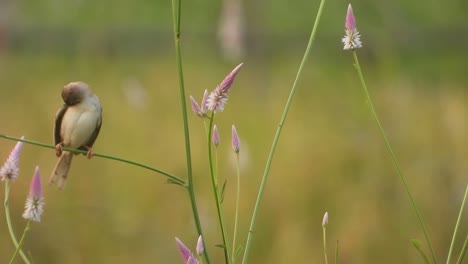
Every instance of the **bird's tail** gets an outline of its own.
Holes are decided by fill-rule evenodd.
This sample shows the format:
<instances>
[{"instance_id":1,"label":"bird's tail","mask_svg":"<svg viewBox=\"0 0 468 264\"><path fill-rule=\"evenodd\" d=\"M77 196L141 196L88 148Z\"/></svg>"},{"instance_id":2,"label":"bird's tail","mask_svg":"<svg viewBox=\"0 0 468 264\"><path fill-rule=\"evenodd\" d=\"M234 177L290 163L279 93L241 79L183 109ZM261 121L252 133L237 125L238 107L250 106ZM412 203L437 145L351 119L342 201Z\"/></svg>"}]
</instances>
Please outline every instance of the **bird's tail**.
<instances>
[{"instance_id":1,"label":"bird's tail","mask_svg":"<svg viewBox=\"0 0 468 264\"><path fill-rule=\"evenodd\" d=\"M72 153L67 151L63 151L56 164L49 180L49 184L53 184L54 183L58 180L58 181L57 185L59 189L63 189L65 185L67 177L71 164L73 156L73 154Z\"/></svg>"}]
</instances>

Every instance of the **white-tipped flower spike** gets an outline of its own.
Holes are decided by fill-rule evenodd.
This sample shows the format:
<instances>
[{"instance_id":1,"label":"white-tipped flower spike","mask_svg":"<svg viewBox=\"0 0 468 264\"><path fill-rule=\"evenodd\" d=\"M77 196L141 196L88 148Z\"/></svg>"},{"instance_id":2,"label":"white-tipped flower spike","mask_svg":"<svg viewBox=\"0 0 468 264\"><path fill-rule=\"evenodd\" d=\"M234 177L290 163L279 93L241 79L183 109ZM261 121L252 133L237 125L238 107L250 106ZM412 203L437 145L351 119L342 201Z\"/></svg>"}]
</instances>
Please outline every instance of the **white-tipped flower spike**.
<instances>
[{"instance_id":1,"label":"white-tipped flower spike","mask_svg":"<svg viewBox=\"0 0 468 264\"><path fill-rule=\"evenodd\" d=\"M40 171L38 166L36 166L35 172L33 176L31 181L29 194L26 201L25 206L25 210L23 214L23 218L38 222L40 222L40 219L43 212L44 201L43 197L42 186Z\"/></svg>"},{"instance_id":2,"label":"white-tipped flower spike","mask_svg":"<svg viewBox=\"0 0 468 264\"><path fill-rule=\"evenodd\" d=\"M197 253L200 257L204 252L204 248L203 239L201 235L200 235L197 241L196 250Z\"/></svg>"},{"instance_id":3,"label":"white-tipped flower spike","mask_svg":"<svg viewBox=\"0 0 468 264\"><path fill-rule=\"evenodd\" d=\"M185 264L192 263L198 263L198 262L195 257L187 246L185 246L181 240L176 237L175 239L180 253L183 260ZM195 261L197 262L194 262Z\"/></svg>"},{"instance_id":4,"label":"white-tipped flower spike","mask_svg":"<svg viewBox=\"0 0 468 264\"><path fill-rule=\"evenodd\" d=\"M227 102L228 98L227 95L233 83L236 76L240 70L243 64L244 63L241 63L233 70L229 73L221 83L221 84L216 87L210 94L207 100L207 106L208 110L213 111L214 111L214 113L220 112L224 110L224 106Z\"/></svg>"},{"instance_id":5,"label":"white-tipped flower spike","mask_svg":"<svg viewBox=\"0 0 468 264\"><path fill-rule=\"evenodd\" d=\"M19 159L23 144L23 142L19 141L18 141L14 148L11 152L9 156L2 167L0 169L0 176L2 180L3 181L7 180L8 181L14 182L17 178L19 173L18 162L19 164ZM20 138L24 140L24 136Z\"/></svg>"},{"instance_id":6,"label":"white-tipped flower spike","mask_svg":"<svg viewBox=\"0 0 468 264\"><path fill-rule=\"evenodd\" d=\"M328 212L325 212L324 216L323 217L322 223L322 227L325 227L328 223Z\"/></svg>"},{"instance_id":7,"label":"white-tipped flower spike","mask_svg":"<svg viewBox=\"0 0 468 264\"><path fill-rule=\"evenodd\" d=\"M240 149L240 140L235 127L236 126L232 125L232 148L235 153L239 153Z\"/></svg>"},{"instance_id":8,"label":"white-tipped flower spike","mask_svg":"<svg viewBox=\"0 0 468 264\"><path fill-rule=\"evenodd\" d=\"M214 125L212 135L212 142L216 147L218 146L220 142L220 138L217 127L218 126Z\"/></svg>"},{"instance_id":9,"label":"white-tipped flower spike","mask_svg":"<svg viewBox=\"0 0 468 264\"><path fill-rule=\"evenodd\" d=\"M351 4L349 4L348 7L345 24L345 36L341 39L344 44L344 50L353 50L362 47L362 43L360 39L360 35L358 31L356 26L356 22Z\"/></svg>"}]
</instances>

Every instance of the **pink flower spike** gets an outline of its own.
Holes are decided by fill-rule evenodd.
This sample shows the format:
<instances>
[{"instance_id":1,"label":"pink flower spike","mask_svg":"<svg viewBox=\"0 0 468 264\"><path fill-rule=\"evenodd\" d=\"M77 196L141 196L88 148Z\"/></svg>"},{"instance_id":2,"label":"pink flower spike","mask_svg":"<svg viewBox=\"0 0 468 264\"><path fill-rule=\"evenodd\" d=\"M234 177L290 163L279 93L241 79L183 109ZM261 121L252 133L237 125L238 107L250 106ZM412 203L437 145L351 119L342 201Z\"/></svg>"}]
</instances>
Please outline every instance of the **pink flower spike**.
<instances>
[{"instance_id":1,"label":"pink flower spike","mask_svg":"<svg viewBox=\"0 0 468 264\"><path fill-rule=\"evenodd\" d=\"M236 126L232 125L232 148L234 152L238 154L240 150L240 140L235 127Z\"/></svg>"},{"instance_id":2,"label":"pink flower spike","mask_svg":"<svg viewBox=\"0 0 468 264\"><path fill-rule=\"evenodd\" d=\"M189 262L191 258L193 259L194 257L192 253L189 248L185 246L181 240L176 237L175 239L180 253L182 258L184 262L185 263L189 263Z\"/></svg>"},{"instance_id":3,"label":"pink flower spike","mask_svg":"<svg viewBox=\"0 0 468 264\"><path fill-rule=\"evenodd\" d=\"M209 90L205 89L203 97L201 103L200 110L203 115L206 116L208 111L207 104L208 95L208 91Z\"/></svg>"},{"instance_id":4,"label":"pink flower spike","mask_svg":"<svg viewBox=\"0 0 468 264\"><path fill-rule=\"evenodd\" d=\"M356 28L356 23L351 4L348 5L348 6L346 18L345 24L345 28L348 30L352 30L352 29Z\"/></svg>"},{"instance_id":5,"label":"pink flower spike","mask_svg":"<svg viewBox=\"0 0 468 264\"><path fill-rule=\"evenodd\" d=\"M204 248L203 239L201 235L200 235L197 241L196 250L197 253L200 257L204 252Z\"/></svg>"},{"instance_id":6,"label":"pink flower spike","mask_svg":"<svg viewBox=\"0 0 468 264\"><path fill-rule=\"evenodd\" d=\"M200 112L200 107L196 101L193 97L194 96L190 96L190 100L193 112L199 116L200 116L201 110Z\"/></svg>"},{"instance_id":7,"label":"pink flower spike","mask_svg":"<svg viewBox=\"0 0 468 264\"><path fill-rule=\"evenodd\" d=\"M27 198L25 206L25 210L23 214L23 218L38 222L40 222L40 219L43 212L43 204L44 206L43 197L42 184L41 179L40 170L38 166L36 166L35 172L33 176L31 181L29 194Z\"/></svg>"},{"instance_id":8,"label":"pink flower spike","mask_svg":"<svg viewBox=\"0 0 468 264\"><path fill-rule=\"evenodd\" d=\"M240 70L244 63L241 63L225 77L225 78L210 94L206 102L208 110L212 111L215 113L220 112L224 110L224 105L227 103L228 97L227 95L233 83L236 76Z\"/></svg>"},{"instance_id":9,"label":"pink flower spike","mask_svg":"<svg viewBox=\"0 0 468 264\"><path fill-rule=\"evenodd\" d=\"M360 35L358 31L356 26L356 22L351 4L349 4L348 7L345 23L345 35L342 39L342 41L344 45L344 50L353 50L362 47L362 43L360 39Z\"/></svg>"},{"instance_id":10,"label":"pink flower spike","mask_svg":"<svg viewBox=\"0 0 468 264\"><path fill-rule=\"evenodd\" d=\"M213 144L217 147L218 146L220 142L220 138L217 127L218 126L214 125L212 135L212 140Z\"/></svg>"},{"instance_id":11,"label":"pink flower spike","mask_svg":"<svg viewBox=\"0 0 468 264\"><path fill-rule=\"evenodd\" d=\"M228 92L233 83L236 76L240 70L243 65L243 63L241 63L229 73L221 83L219 86L219 89L226 93Z\"/></svg>"},{"instance_id":12,"label":"pink flower spike","mask_svg":"<svg viewBox=\"0 0 468 264\"><path fill-rule=\"evenodd\" d=\"M7 180L7 181L15 182L19 174L19 169L18 167L20 154L22 149L23 143L22 141L18 141L7 159L4 164L0 169L0 176L2 180L3 181ZM21 139L24 139L24 136L22 136Z\"/></svg>"}]
</instances>

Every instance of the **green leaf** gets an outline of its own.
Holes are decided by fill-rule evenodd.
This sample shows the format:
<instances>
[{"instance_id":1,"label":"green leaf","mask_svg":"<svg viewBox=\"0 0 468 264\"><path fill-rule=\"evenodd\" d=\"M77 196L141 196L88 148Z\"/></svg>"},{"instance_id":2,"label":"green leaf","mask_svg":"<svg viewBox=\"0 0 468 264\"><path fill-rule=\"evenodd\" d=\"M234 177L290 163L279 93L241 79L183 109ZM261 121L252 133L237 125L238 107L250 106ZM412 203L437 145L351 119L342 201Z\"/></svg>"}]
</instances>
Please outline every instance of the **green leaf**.
<instances>
[{"instance_id":1,"label":"green leaf","mask_svg":"<svg viewBox=\"0 0 468 264\"><path fill-rule=\"evenodd\" d=\"M221 248L223 248L224 250L225 246L224 244L217 244L214 246Z\"/></svg>"}]
</instances>

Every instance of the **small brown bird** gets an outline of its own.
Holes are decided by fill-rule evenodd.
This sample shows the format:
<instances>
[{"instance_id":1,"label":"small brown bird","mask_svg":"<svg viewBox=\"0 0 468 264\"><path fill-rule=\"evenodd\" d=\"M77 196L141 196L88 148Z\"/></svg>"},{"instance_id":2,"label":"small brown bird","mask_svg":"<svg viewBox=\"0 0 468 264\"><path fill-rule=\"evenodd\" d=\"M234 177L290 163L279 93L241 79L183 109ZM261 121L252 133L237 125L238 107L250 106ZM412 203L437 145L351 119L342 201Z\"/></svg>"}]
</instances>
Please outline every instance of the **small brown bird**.
<instances>
[{"instance_id":1,"label":"small brown bird","mask_svg":"<svg viewBox=\"0 0 468 264\"><path fill-rule=\"evenodd\" d=\"M71 152L67 151L63 151L63 147L83 150L87 150L87 156L89 160L93 155L92 147L100 131L102 120L102 109L98 97L94 94L86 83L82 82L72 82L63 87L62 97L65 103L58 111L55 118L54 134L54 138L56 154L59 158L49 181L49 185L59 180L58 185L58 189L63 189L65 185L73 156Z\"/></svg>"}]
</instances>

